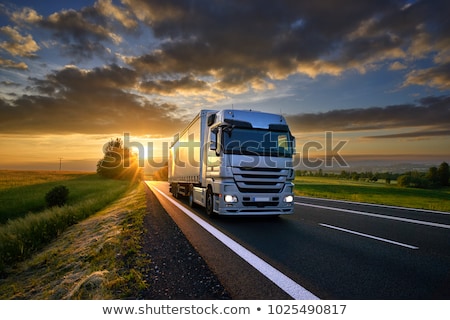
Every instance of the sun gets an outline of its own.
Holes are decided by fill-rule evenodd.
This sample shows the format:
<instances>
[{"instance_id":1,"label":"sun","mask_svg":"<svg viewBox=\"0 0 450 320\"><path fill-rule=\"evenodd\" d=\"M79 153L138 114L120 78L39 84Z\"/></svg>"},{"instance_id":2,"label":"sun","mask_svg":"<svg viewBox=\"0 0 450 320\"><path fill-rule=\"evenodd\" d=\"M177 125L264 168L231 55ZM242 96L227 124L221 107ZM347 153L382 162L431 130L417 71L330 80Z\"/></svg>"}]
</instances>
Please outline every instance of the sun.
<instances>
[{"instance_id":1,"label":"sun","mask_svg":"<svg viewBox=\"0 0 450 320\"><path fill-rule=\"evenodd\" d=\"M150 167L156 169L162 168L167 165L168 156L169 152L169 148L171 144L171 138L166 138L146 136L128 136L124 138L125 142L125 147L129 148L131 152L135 155L141 167Z\"/></svg>"},{"instance_id":2,"label":"sun","mask_svg":"<svg viewBox=\"0 0 450 320\"><path fill-rule=\"evenodd\" d=\"M139 160L146 160L148 156L148 146L142 144L142 146L133 146L131 147L131 151L133 155L136 155Z\"/></svg>"}]
</instances>

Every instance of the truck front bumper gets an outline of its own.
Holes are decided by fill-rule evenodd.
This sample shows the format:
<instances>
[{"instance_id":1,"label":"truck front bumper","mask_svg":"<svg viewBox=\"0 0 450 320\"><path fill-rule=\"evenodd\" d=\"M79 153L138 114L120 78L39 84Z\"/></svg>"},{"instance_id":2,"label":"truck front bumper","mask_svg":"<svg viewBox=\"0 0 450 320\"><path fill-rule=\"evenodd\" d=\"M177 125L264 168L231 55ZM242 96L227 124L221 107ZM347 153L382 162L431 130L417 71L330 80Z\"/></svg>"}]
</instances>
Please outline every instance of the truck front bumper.
<instances>
[{"instance_id":1,"label":"truck front bumper","mask_svg":"<svg viewBox=\"0 0 450 320\"><path fill-rule=\"evenodd\" d=\"M235 186L225 185L227 184L221 186L221 192L215 195L215 211L221 215L270 215L293 214L295 203L294 204L293 184L289 183L284 187L282 192L278 193L241 193Z\"/></svg>"}]
</instances>

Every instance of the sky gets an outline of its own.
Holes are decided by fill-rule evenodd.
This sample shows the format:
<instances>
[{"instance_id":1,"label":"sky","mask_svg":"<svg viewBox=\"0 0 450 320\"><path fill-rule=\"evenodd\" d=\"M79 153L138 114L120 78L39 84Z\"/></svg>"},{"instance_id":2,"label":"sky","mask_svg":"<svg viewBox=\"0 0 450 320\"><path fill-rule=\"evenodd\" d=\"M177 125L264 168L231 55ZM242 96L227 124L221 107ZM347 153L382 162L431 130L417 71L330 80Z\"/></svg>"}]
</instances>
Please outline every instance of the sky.
<instances>
[{"instance_id":1,"label":"sky","mask_svg":"<svg viewBox=\"0 0 450 320\"><path fill-rule=\"evenodd\" d=\"M450 162L450 2L445 0L414 1L306 0L267 1L255 0L189 0L3 1L0 6L0 169L59 169L60 159L64 170L95 170L95 164L103 155L103 145L116 137L144 145L155 157L160 156L164 146L202 109L248 109L284 114L297 141L297 151L314 159L333 149L344 157L375 159L389 158L404 161Z\"/></svg>"}]
</instances>

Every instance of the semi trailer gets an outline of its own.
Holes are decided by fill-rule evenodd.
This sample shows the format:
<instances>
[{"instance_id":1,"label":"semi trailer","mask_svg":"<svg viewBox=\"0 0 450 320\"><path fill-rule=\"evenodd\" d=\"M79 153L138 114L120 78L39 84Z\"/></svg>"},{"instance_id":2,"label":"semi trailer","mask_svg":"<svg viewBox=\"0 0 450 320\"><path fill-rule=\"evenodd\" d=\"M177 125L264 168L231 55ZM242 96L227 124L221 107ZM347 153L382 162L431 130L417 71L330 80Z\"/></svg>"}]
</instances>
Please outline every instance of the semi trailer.
<instances>
[{"instance_id":1,"label":"semi trailer","mask_svg":"<svg viewBox=\"0 0 450 320\"><path fill-rule=\"evenodd\" d=\"M199 205L205 208L208 215L273 215L292 214L294 210L293 180L294 180L293 158L295 150L295 139L291 133L285 118L281 115L248 110L202 110L181 133L176 135L169 151L168 174L169 188L174 197L186 196L190 206Z\"/></svg>"}]
</instances>

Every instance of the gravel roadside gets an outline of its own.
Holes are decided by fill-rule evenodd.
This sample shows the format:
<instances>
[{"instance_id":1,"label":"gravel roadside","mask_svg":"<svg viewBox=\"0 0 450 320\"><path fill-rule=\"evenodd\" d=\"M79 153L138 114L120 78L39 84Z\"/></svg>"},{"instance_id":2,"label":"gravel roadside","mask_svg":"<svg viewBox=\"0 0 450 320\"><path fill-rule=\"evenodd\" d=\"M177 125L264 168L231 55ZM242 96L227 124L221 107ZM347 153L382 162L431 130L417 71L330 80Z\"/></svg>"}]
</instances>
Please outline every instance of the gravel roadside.
<instances>
[{"instance_id":1,"label":"gravel roadside","mask_svg":"<svg viewBox=\"0 0 450 320\"><path fill-rule=\"evenodd\" d=\"M226 299L231 299L231 297L205 262L186 238L176 224L164 210L151 190L147 188L147 214L144 220L144 226L146 230L143 237L142 253L150 258L151 263L145 276L149 287L139 295L144 299L175 299L182 300L197 299L201 300Z\"/></svg>"}]
</instances>

